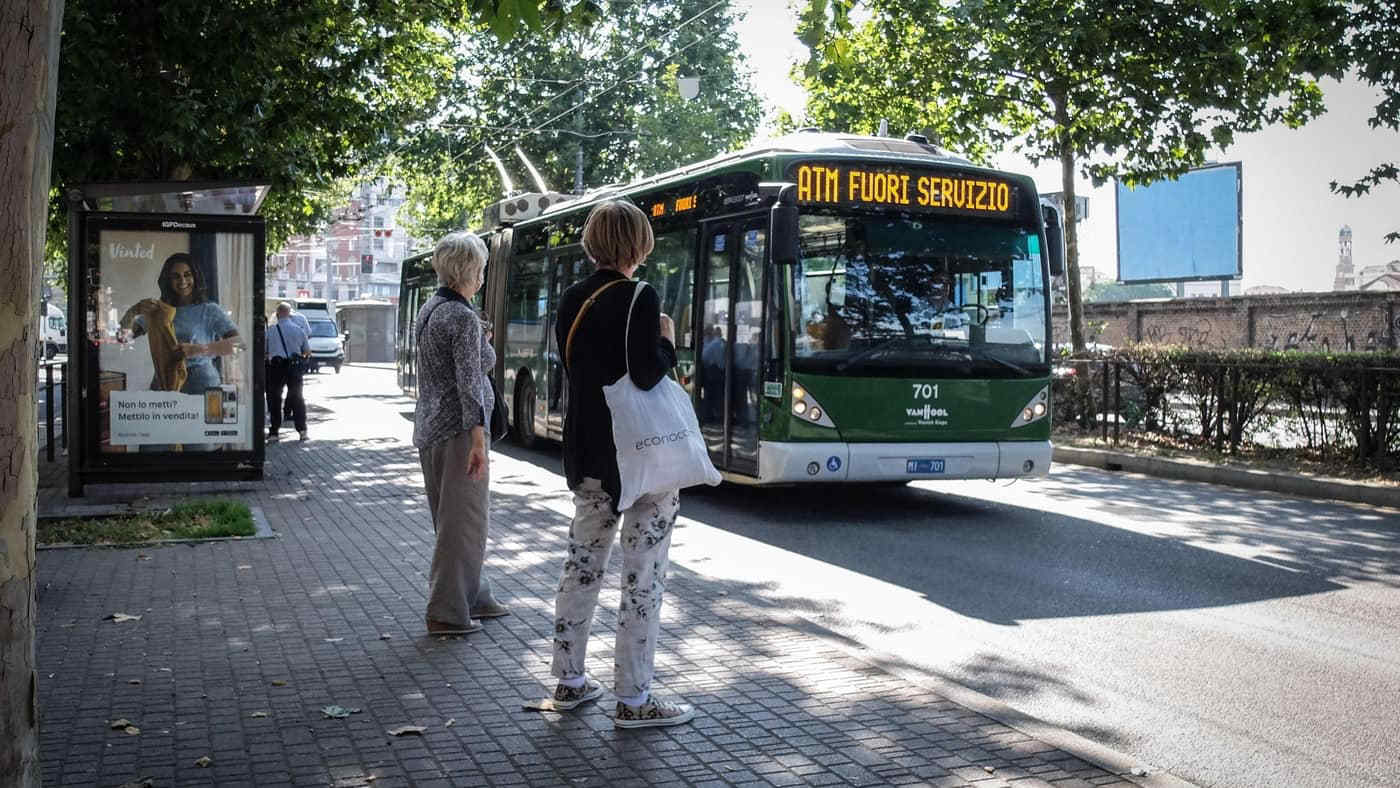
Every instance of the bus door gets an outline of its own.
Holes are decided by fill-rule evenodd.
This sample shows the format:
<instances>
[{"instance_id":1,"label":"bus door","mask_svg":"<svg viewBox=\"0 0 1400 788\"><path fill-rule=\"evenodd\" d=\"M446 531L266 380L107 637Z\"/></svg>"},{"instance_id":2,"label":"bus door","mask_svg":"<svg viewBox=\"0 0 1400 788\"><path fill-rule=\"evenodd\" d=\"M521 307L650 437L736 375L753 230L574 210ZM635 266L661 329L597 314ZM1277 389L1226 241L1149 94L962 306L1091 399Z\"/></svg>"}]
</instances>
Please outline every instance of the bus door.
<instances>
[{"instance_id":1,"label":"bus door","mask_svg":"<svg viewBox=\"0 0 1400 788\"><path fill-rule=\"evenodd\" d=\"M696 366L698 382L697 415L712 461L722 470L753 475L757 473L760 398L762 303L767 217L748 217L711 223L705 229L700 290L701 342Z\"/></svg>"},{"instance_id":2,"label":"bus door","mask_svg":"<svg viewBox=\"0 0 1400 788\"><path fill-rule=\"evenodd\" d=\"M588 275L589 264L581 251L572 251L552 257L553 274L548 311L549 321L545 327L547 348L546 359L547 380L539 393L544 397L547 404L546 428L548 437L563 440L563 422L568 403L567 387L561 356L563 349L558 346L555 327L559 302L565 290Z\"/></svg>"}]
</instances>

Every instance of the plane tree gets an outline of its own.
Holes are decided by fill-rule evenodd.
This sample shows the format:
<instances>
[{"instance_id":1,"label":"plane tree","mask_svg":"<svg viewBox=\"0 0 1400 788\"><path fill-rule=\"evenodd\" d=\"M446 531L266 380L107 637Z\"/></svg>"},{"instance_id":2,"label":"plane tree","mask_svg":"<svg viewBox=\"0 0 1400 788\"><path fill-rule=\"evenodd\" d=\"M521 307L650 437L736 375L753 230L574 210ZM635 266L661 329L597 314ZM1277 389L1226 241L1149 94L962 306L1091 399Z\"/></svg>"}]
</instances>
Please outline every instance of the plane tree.
<instances>
[{"instance_id":1,"label":"plane tree","mask_svg":"<svg viewBox=\"0 0 1400 788\"><path fill-rule=\"evenodd\" d=\"M1280 122L1295 127L1324 111L1318 78L1338 75L1346 64L1343 46L1347 4L1338 0L1191 0L1166 4L1145 0L965 0L807 0L799 32L812 54L802 73L809 95L807 124L872 133L884 118L898 131L918 131L984 164L1004 149L1017 151L1033 162L1058 161L1061 173L1071 340L1076 352L1085 347L1075 210L1075 176L1080 172L1098 183L1114 177L1132 185L1175 177L1205 162L1209 150L1228 146L1237 135Z\"/></svg>"}]
</instances>

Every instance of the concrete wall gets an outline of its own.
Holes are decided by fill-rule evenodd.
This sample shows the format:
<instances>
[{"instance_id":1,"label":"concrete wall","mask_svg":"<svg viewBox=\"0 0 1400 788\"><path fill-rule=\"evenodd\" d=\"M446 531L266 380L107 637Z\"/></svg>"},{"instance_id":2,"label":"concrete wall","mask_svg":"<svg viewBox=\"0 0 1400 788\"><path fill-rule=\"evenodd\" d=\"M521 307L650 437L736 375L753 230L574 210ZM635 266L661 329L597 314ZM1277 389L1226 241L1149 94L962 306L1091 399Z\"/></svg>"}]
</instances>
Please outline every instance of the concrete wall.
<instances>
[{"instance_id":1,"label":"concrete wall","mask_svg":"<svg viewBox=\"0 0 1400 788\"><path fill-rule=\"evenodd\" d=\"M1125 303L1096 303L1085 305L1086 335L1089 341L1118 346L1139 343L1184 345L1202 349L1262 348L1341 351L1396 348L1400 329L1400 293L1355 291L1335 293L1298 293L1220 298L1197 298ZM1066 307L1058 305L1053 312L1054 342L1068 345L1069 335Z\"/></svg>"}]
</instances>

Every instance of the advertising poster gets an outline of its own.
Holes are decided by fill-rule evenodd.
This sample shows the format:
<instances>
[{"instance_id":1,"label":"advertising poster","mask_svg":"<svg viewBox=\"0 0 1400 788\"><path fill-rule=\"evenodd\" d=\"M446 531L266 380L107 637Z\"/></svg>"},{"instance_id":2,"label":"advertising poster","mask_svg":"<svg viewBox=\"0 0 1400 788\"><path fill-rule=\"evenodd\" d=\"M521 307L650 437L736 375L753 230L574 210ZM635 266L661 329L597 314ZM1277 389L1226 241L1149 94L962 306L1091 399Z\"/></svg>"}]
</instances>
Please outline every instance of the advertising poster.
<instances>
[{"instance_id":1,"label":"advertising poster","mask_svg":"<svg viewBox=\"0 0 1400 788\"><path fill-rule=\"evenodd\" d=\"M164 222L161 230L101 229L94 238L99 282L87 324L97 352L97 412L98 450L103 453L253 451L255 391L253 370L254 302L252 270L257 260L253 232L200 232L180 229L181 222Z\"/></svg>"}]
</instances>

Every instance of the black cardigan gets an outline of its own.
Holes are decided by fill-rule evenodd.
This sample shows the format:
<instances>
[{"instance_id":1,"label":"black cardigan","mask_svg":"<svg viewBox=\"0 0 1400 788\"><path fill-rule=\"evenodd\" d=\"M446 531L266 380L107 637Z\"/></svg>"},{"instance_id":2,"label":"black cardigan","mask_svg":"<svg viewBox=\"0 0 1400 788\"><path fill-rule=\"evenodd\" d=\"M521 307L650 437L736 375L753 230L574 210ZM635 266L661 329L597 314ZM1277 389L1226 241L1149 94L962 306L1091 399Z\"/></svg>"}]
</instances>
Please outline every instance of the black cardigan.
<instances>
[{"instance_id":1,"label":"black cardigan","mask_svg":"<svg viewBox=\"0 0 1400 788\"><path fill-rule=\"evenodd\" d=\"M564 359L569 389L569 401L564 426L563 460L567 484L575 490L585 477L598 479L612 498L614 512L620 497L620 481L610 415L602 389L626 374L628 362L621 341L627 329L628 311L637 285L621 284L608 288L586 312L575 334L571 359ZM642 390L652 389L677 362L673 343L660 335L660 300L654 288L645 287L637 299L625 348L630 357L630 372L633 382ZM566 290L560 300L555 328L558 350L562 357L566 351L569 331L584 301L605 284L627 278L613 269L602 269Z\"/></svg>"}]
</instances>

